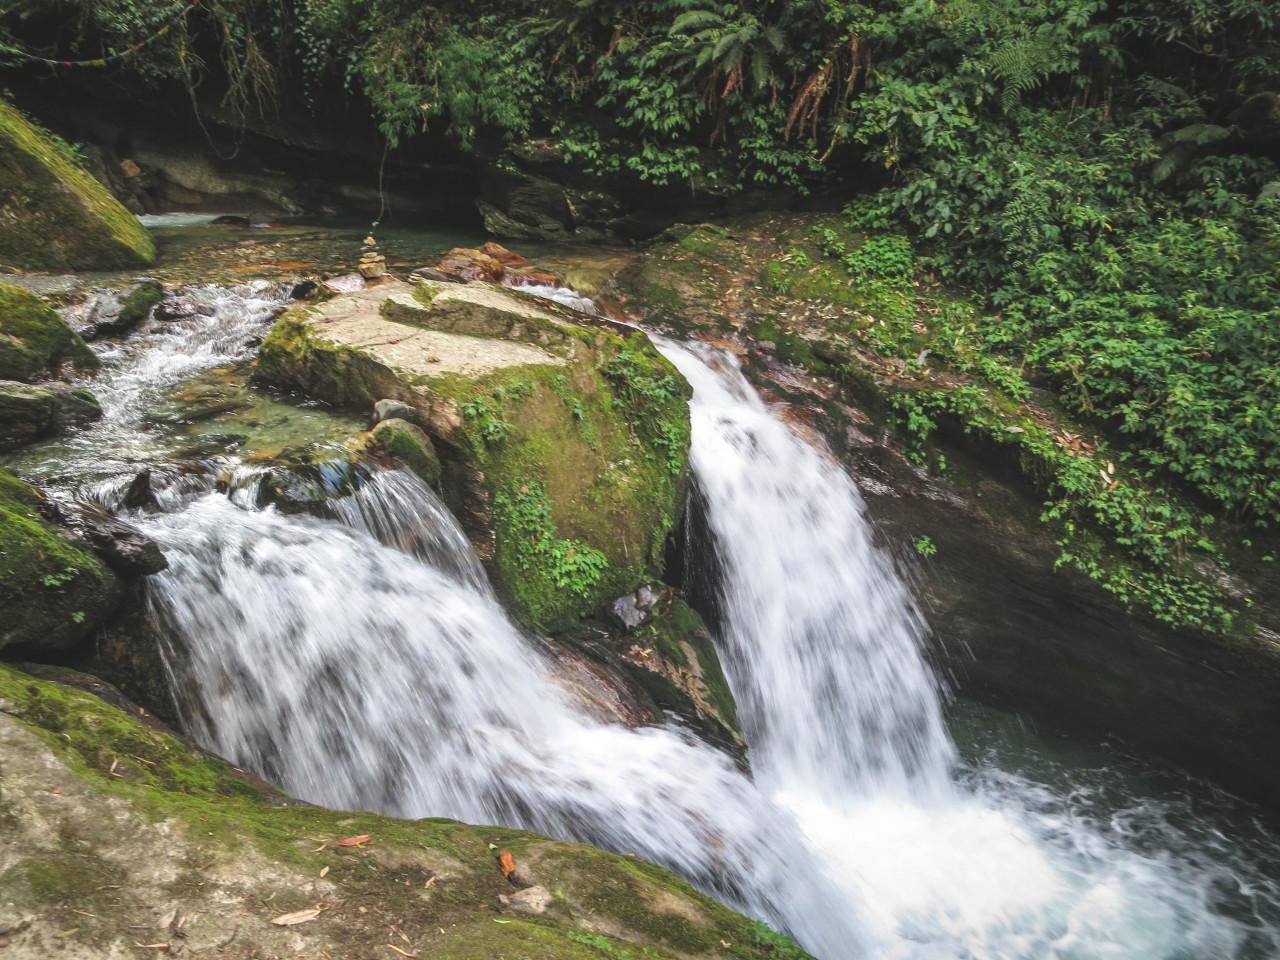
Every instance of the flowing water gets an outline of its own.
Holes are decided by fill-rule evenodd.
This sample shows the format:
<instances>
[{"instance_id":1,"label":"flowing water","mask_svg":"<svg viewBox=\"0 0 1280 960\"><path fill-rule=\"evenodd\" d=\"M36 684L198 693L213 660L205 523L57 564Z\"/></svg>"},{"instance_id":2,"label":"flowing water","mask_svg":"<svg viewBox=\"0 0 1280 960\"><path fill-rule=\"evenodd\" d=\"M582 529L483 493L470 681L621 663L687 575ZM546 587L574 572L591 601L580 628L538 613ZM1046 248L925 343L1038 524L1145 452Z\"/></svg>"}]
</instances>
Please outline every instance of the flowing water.
<instances>
[{"instance_id":1,"label":"flowing water","mask_svg":"<svg viewBox=\"0 0 1280 960\"><path fill-rule=\"evenodd\" d=\"M1117 773L1110 757L1056 759L1048 747L991 715L950 707L960 746L949 735L943 697L921 657L924 627L909 594L871 540L857 489L843 472L766 408L726 357L703 345L661 344L695 387L693 460L720 560L724 657L751 747L752 781L723 755L679 730L604 726L565 702L551 657L507 621L454 520L426 486L406 472L354 472L355 492L327 504L325 519L260 508L253 484L276 461L317 457L358 426L325 412L285 404L235 384L236 403L208 418L153 413L200 403L205 388L225 389L280 302L281 288L258 284L203 292L215 309L208 322L150 327L104 351L105 371L90 385L104 402L106 420L69 439L35 446L6 462L24 475L113 504L137 465L179 463L154 512L125 514L163 545L172 567L150 580L155 614L168 624L177 699L187 727L201 742L309 800L334 806L523 826L659 861L737 907L787 930L821 958L1265 958L1280 950L1280 847L1264 828L1213 809L1232 802L1194 783L1155 790L1143 776Z\"/></svg>"},{"instance_id":2,"label":"flowing water","mask_svg":"<svg viewBox=\"0 0 1280 960\"><path fill-rule=\"evenodd\" d=\"M1251 849L1204 829L1178 800L1159 802L1131 794L1119 782L1070 782L1066 794L979 757L962 764L943 724L940 691L922 656L923 625L904 586L872 544L857 488L835 462L803 440L765 405L742 375L735 359L707 345L658 343L694 387L692 456L721 570L724 663L748 734L756 784L797 818L811 843L845 868L838 878L871 930L879 956L925 958L1176 958L1272 956L1280 946L1280 891L1275 880L1277 847L1269 837Z\"/></svg>"}]
</instances>

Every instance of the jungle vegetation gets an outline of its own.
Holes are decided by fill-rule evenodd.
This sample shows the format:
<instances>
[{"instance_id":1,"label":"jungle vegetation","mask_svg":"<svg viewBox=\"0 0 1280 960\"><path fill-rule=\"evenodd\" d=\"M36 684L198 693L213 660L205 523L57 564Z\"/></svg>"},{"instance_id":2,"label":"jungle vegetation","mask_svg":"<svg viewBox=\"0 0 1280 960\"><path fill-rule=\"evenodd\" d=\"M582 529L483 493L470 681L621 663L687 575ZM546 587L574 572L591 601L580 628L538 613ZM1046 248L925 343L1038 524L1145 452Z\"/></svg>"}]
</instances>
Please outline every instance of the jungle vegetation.
<instances>
[{"instance_id":1,"label":"jungle vegetation","mask_svg":"<svg viewBox=\"0 0 1280 960\"><path fill-rule=\"evenodd\" d=\"M127 68L148 82L217 91L224 107L245 115L322 102L336 90L366 97L389 144L442 135L462 150L495 155L512 142L552 143L579 170L689 191L728 194L760 187L840 195L850 224L908 251L908 268L975 299L974 343L1026 382L1050 387L1066 409L1126 442L1134 469L1155 490L1171 484L1210 512L1264 526L1280 519L1280 7L1274 0L608 0L441 0L201 0L161 44L167 55L136 59ZM0 41L45 56L100 55L146 38L184 5L167 0L18 0L0 11Z\"/></svg>"}]
</instances>

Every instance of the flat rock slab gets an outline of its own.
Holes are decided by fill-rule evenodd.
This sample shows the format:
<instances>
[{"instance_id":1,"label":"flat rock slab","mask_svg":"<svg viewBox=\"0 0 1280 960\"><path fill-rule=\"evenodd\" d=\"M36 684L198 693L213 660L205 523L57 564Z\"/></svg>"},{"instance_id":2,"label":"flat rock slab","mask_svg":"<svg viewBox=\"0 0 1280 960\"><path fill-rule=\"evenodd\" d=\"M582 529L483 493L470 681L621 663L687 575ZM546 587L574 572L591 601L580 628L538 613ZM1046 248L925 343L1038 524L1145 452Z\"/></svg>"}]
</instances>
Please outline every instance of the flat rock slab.
<instances>
[{"instance_id":1,"label":"flat rock slab","mask_svg":"<svg viewBox=\"0 0 1280 960\"><path fill-rule=\"evenodd\" d=\"M564 360L540 347L527 343L432 329L387 318L383 314L389 300L401 301L402 310L391 314L396 317L410 314L412 287L407 284L384 284L373 288L342 296L327 302L307 321L319 335L335 343L355 349L410 376L429 378L451 373L474 376L504 368L530 364L563 365ZM492 300L495 310L505 303L509 309L511 299L502 297L500 292L458 285L457 289L468 293L468 302ZM561 322L549 312L539 318L549 322ZM431 308L419 305L416 311L425 316Z\"/></svg>"}]
</instances>

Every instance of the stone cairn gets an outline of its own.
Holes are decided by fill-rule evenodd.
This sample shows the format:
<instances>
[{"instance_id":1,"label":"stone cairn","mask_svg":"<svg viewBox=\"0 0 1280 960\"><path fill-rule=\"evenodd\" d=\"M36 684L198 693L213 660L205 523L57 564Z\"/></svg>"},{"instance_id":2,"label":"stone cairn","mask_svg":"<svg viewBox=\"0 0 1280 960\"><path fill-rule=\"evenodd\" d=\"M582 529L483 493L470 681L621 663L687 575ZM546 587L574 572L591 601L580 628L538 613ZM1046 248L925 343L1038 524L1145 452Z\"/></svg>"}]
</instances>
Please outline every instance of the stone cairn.
<instances>
[{"instance_id":1,"label":"stone cairn","mask_svg":"<svg viewBox=\"0 0 1280 960\"><path fill-rule=\"evenodd\" d=\"M375 237L367 236L364 241L358 266L360 274L367 279L371 279L383 276L385 272L385 256L377 252L377 243Z\"/></svg>"}]
</instances>

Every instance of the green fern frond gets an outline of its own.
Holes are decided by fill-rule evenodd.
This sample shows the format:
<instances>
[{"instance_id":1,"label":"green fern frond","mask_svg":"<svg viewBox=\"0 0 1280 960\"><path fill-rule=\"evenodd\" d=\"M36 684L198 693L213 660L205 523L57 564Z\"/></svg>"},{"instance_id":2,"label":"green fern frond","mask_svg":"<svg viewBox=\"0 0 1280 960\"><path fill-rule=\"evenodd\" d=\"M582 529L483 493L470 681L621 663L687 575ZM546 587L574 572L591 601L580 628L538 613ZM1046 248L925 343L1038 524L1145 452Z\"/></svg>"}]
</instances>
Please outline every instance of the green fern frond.
<instances>
[{"instance_id":1,"label":"green fern frond","mask_svg":"<svg viewBox=\"0 0 1280 960\"><path fill-rule=\"evenodd\" d=\"M685 12L676 18L669 30L669 35L688 34L696 30L703 30L721 28L725 25L725 21L719 14L707 9L699 9Z\"/></svg>"}]
</instances>

